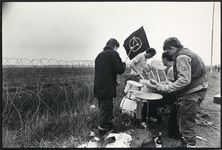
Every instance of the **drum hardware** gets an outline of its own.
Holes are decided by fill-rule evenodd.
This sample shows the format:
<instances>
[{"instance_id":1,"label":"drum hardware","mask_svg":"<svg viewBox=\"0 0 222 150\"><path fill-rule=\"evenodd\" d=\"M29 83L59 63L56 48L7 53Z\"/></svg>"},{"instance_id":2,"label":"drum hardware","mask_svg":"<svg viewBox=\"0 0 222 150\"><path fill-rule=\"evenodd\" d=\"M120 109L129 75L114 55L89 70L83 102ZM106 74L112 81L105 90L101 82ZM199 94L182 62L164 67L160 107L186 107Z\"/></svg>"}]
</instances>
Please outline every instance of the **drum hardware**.
<instances>
[{"instance_id":1,"label":"drum hardware","mask_svg":"<svg viewBox=\"0 0 222 150\"><path fill-rule=\"evenodd\" d=\"M135 99L133 97L134 91L132 90L128 90L126 97L131 100Z\"/></svg>"},{"instance_id":2,"label":"drum hardware","mask_svg":"<svg viewBox=\"0 0 222 150\"><path fill-rule=\"evenodd\" d=\"M136 113L137 118L140 118L142 109L140 109L143 104L143 103L147 103L147 110L146 123L146 127L148 127L148 116L149 104L149 100L157 100L162 99L162 95L154 93L149 93L147 92L152 92L150 88L146 89L146 82L150 82L148 81L150 80L142 79L141 78L140 83L136 82L137 81L128 80L126 85L124 91L126 94L122 100L120 106L121 111L122 109L122 113L126 113L133 117L134 113ZM147 93L144 93L145 92Z\"/></svg>"},{"instance_id":3,"label":"drum hardware","mask_svg":"<svg viewBox=\"0 0 222 150\"><path fill-rule=\"evenodd\" d=\"M139 92L140 94L141 92L142 91L132 90L128 90L126 97L132 100L136 99L135 98L135 94Z\"/></svg>"},{"instance_id":4,"label":"drum hardware","mask_svg":"<svg viewBox=\"0 0 222 150\"><path fill-rule=\"evenodd\" d=\"M136 105L140 105L142 103L147 103L147 108L146 123L146 129L148 126L148 121L149 107L149 101L152 100L157 100L162 99L163 96L159 94L153 93L136 93L135 96L136 97L135 100L139 103Z\"/></svg>"}]
</instances>

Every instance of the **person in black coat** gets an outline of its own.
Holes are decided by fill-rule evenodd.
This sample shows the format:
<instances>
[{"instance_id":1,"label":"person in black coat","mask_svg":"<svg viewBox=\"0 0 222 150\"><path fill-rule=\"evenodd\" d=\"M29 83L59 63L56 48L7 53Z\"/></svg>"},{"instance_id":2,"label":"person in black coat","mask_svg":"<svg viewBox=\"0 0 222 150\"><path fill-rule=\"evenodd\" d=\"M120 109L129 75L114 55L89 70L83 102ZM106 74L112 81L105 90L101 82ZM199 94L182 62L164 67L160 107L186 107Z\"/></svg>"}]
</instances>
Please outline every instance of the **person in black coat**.
<instances>
[{"instance_id":1,"label":"person in black coat","mask_svg":"<svg viewBox=\"0 0 222 150\"><path fill-rule=\"evenodd\" d=\"M113 123L113 100L116 96L117 76L117 74L123 74L126 68L126 64L122 61L117 51L119 47L119 43L116 39L112 38L106 43L106 45L103 49L103 51L99 53L95 60L95 67L94 88L94 96L98 99L99 111L99 116L98 114L99 122L99 127L98 125L99 132L99 136L101 137L114 128Z\"/></svg>"}]
</instances>

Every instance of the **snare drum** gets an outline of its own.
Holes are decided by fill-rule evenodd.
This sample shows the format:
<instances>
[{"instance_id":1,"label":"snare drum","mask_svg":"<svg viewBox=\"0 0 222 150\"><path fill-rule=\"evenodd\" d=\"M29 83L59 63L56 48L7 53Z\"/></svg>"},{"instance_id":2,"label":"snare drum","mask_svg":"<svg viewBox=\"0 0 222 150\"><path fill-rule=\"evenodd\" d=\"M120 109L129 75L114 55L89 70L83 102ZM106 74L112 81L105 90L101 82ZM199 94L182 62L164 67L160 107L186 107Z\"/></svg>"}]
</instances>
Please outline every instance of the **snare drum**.
<instances>
[{"instance_id":1,"label":"snare drum","mask_svg":"<svg viewBox=\"0 0 222 150\"><path fill-rule=\"evenodd\" d=\"M122 112L122 114L127 114L131 116L132 117L133 117L135 112L136 112L137 104L137 102L128 98L125 96L122 100L120 104L120 108Z\"/></svg>"},{"instance_id":2,"label":"snare drum","mask_svg":"<svg viewBox=\"0 0 222 150\"><path fill-rule=\"evenodd\" d=\"M132 80L128 80L126 85L124 91L126 94L131 88L131 90L135 90L139 91L140 89L143 85L137 82Z\"/></svg>"}]
</instances>

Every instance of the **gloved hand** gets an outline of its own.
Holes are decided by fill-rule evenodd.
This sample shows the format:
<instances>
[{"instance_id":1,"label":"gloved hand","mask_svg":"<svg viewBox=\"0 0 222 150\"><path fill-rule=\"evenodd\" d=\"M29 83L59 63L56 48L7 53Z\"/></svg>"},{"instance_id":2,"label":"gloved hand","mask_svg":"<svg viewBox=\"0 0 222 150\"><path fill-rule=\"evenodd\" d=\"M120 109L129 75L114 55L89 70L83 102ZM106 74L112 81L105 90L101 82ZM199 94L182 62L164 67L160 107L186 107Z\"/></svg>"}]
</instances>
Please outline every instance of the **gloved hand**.
<instances>
[{"instance_id":1,"label":"gloved hand","mask_svg":"<svg viewBox=\"0 0 222 150\"><path fill-rule=\"evenodd\" d=\"M164 91L165 93L166 89L165 90L166 86L165 88L166 85L162 84L157 84L156 86L158 91Z\"/></svg>"}]
</instances>

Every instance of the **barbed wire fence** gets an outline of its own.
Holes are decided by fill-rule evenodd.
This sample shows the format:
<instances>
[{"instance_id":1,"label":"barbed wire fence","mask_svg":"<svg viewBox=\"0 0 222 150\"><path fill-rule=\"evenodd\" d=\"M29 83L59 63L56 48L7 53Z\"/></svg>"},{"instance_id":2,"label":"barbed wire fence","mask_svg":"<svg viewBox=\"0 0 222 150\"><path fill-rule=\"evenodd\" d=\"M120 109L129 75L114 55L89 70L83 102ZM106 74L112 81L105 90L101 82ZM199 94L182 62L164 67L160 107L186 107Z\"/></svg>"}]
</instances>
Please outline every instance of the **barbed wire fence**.
<instances>
[{"instance_id":1,"label":"barbed wire fence","mask_svg":"<svg viewBox=\"0 0 222 150\"><path fill-rule=\"evenodd\" d=\"M18 126L14 122L9 120L15 120L22 125L24 121L22 113L26 113L26 118L34 114L38 114L40 112L49 111L53 114L59 114L62 110L72 111L81 110L83 106L90 104L94 102L93 88L94 72L94 60L74 60L70 61L58 60L52 58L48 59L45 58L39 59L13 58L2 58L2 111L3 123L10 124L10 121L12 126ZM124 82L125 76L131 70L127 70L123 75L117 77L123 83L118 87L120 92L123 91L124 86ZM152 70L155 74L156 70Z\"/></svg>"},{"instance_id":2,"label":"barbed wire fence","mask_svg":"<svg viewBox=\"0 0 222 150\"><path fill-rule=\"evenodd\" d=\"M21 126L25 121L23 116L29 117L33 118L33 114L38 114L41 112L49 111L53 114L59 114L62 110L73 111L81 110L83 105L94 102L93 90L94 68L94 60L78 60L68 61L52 59L37 59L9 58L3 58L2 63L2 115L4 124L10 124L10 126ZM17 120L18 124L14 121L9 121L11 120Z\"/></svg>"},{"instance_id":3,"label":"barbed wire fence","mask_svg":"<svg viewBox=\"0 0 222 150\"><path fill-rule=\"evenodd\" d=\"M43 81L48 82L54 82L60 80L73 78L74 75L75 77L77 72L78 74L78 78L86 78L86 72L87 74L91 70L90 74L91 73L92 73L94 65L94 61L92 60L78 60L68 61L52 59L45 59L47 58L39 59L31 59L33 60L17 58L19 59L13 58L3 58L2 69L3 80L3 84L13 84L14 88L18 83L22 83L26 82L27 85L31 82L39 82ZM89 70L84 70L84 68L88 69L89 67Z\"/></svg>"}]
</instances>

